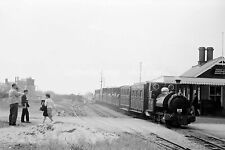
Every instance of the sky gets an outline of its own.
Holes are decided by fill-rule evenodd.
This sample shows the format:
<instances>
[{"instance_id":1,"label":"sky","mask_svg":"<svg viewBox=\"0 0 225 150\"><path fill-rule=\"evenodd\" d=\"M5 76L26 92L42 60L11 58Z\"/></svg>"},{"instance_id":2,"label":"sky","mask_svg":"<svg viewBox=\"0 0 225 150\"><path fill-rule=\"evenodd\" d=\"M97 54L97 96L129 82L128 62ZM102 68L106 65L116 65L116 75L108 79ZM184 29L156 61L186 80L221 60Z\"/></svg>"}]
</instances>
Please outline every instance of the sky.
<instances>
[{"instance_id":1,"label":"sky","mask_svg":"<svg viewBox=\"0 0 225 150\"><path fill-rule=\"evenodd\" d=\"M104 86L108 87L132 84L139 81L139 65L142 61L142 81L148 81L162 75L180 75L192 66L197 64L198 58L198 47L214 47L214 58L222 55L222 39L221 33L225 31L225 0L0 0L0 50L1 54L0 63L0 81L3 82L6 77L12 82L17 75L21 78L31 77L35 79L35 83L38 89L55 91L57 93L72 93L76 94L91 91L91 92L100 87L100 75L102 69L103 75Z\"/></svg>"}]
</instances>

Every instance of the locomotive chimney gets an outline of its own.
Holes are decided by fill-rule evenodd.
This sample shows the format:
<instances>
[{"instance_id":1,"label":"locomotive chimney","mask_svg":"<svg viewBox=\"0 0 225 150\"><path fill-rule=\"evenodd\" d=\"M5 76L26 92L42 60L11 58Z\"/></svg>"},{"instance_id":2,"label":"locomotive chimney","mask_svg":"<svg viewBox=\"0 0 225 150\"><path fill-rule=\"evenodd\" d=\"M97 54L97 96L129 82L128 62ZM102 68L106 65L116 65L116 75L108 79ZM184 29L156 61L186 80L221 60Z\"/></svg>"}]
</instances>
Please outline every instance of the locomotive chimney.
<instances>
[{"instance_id":1,"label":"locomotive chimney","mask_svg":"<svg viewBox=\"0 0 225 150\"><path fill-rule=\"evenodd\" d=\"M199 65L203 65L206 61L205 60L205 49L206 51L205 47L199 47L199 59L198 63Z\"/></svg>"},{"instance_id":2,"label":"locomotive chimney","mask_svg":"<svg viewBox=\"0 0 225 150\"><path fill-rule=\"evenodd\" d=\"M213 59L213 49L214 51L213 47L207 47L207 61L209 61Z\"/></svg>"}]
</instances>

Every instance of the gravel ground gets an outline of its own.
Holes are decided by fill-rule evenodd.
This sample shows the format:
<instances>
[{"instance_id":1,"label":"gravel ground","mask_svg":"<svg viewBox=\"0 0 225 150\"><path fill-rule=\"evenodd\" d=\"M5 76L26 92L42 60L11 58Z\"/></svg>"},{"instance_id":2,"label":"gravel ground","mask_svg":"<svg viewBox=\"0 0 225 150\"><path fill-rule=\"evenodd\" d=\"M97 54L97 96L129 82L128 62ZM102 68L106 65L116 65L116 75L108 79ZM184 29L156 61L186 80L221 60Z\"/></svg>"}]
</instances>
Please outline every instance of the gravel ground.
<instances>
[{"instance_id":1,"label":"gravel ground","mask_svg":"<svg viewBox=\"0 0 225 150\"><path fill-rule=\"evenodd\" d=\"M157 135L166 139L193 150L205 149L201 144L191 141L185 137L186 132L190 129L196 129L199 131L203 131L203 124L209 125L201 118L195 123L191 125L189 129L175 129L174 130L168 129L163 125L158 124L145 120L134 118L115 111L99 104L84 104L67 100L63 100L57 103L57 111L54 117L55 122L53 123L40 124L42 121L42 112L39 111L39 102L31 103L30 113L32 124L23 124L19 122L17 127L9 127L7 122L8 116L8 111L5 107L1 109L0 122L0 149L12 150L33 149L155 149L160 150L165 148L157 144L157 138L154 136ZM217 125L223 125L222 123Z\"/></svg>"}]
</instances>

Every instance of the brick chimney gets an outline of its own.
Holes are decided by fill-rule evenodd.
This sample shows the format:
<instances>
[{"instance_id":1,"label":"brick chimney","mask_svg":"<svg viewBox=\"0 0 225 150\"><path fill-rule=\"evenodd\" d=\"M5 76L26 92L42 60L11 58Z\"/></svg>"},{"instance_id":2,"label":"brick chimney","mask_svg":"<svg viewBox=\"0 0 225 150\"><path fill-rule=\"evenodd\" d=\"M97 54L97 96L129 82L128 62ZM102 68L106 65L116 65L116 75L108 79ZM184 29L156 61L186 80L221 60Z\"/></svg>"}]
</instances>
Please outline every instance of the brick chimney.
<instances>
[{"instance_id":1,"label":"brick chimney","mask_svg":"<svg viewBox=\"0 0 225 150\"><path fill-rule=\"evenodd\" d=\"M7 77L5 80L5 84L9 84Z\"/></svg>"},{"instance_id":2,"label":"brick chimney","mask_svg":"<svg viewBox=\"0 0 225 150\"><path fill-rule=\"evenodd\" d=\"M199 59L198 64L200 65L204 65L202 64L206 63L205 58L205 49L206 51L205 47L199 47Z\"/></svg>"},{"instance_id":3,"label":"brick chimney","mask_svg":"<svg viewBox=\"0 0 225 150\"><path fill-rule=\"evenodd\" d=\"M213 47L207 47L207 61L209 61L213 59L213 49L214 51Z\"/></svg>"}]
</instances>

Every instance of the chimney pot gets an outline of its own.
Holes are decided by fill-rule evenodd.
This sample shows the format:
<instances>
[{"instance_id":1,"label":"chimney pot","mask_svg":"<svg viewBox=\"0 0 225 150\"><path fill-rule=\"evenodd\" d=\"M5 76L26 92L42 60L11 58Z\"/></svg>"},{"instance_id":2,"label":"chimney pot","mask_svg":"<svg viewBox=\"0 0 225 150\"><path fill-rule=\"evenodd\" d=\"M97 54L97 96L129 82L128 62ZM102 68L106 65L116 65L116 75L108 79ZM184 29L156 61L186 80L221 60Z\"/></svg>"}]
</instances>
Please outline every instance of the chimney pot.
<instances>
[{"instance_id":1,"label":"chimney pot","mask_svg":"<svg viewBox=\"0 0 225 150\"><path fill-rule=\"evenodd\" d=\"M205 47L199 47L199 59L198 64L201 65L205 63L205 49L206 51Z\"/></svg>"},{"instance_id":2,"label":"chimney pot","mask_svg":"<svg viewBox=\"0 0 225 150\"><path fill-rule=\"evenodd\" d=\"M209 61L213 59L213 49L214 51L213 47L207 47L207 61Z\"/></svg>"}]
</instances>

